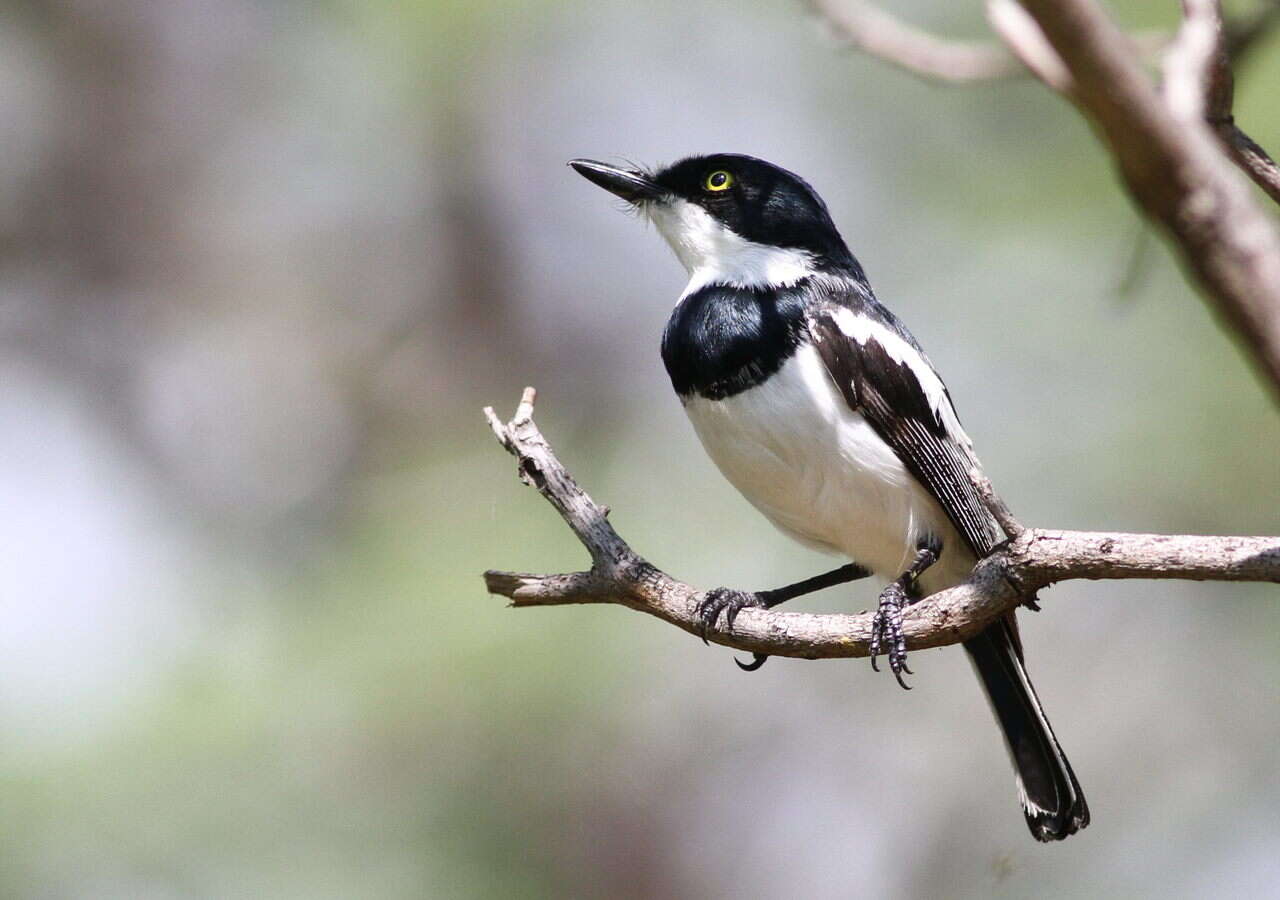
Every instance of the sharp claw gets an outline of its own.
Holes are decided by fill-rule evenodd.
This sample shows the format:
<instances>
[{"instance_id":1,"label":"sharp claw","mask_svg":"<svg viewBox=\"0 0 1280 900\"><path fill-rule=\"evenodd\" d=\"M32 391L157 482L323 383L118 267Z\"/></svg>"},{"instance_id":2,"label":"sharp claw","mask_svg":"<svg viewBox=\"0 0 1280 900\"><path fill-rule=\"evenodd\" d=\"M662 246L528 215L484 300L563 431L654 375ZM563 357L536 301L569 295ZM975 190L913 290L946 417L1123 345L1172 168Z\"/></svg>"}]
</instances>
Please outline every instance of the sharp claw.
<instances>
[{"instance_id":1,"label":"sharp claw","mask_svg":"<svg viewBox=\"0 0 1280 900\"><path fill-rule=\"evenodd\" d=\"M908 690L912 689L906 683L903 677L903 673L912 674L906 664L906 655L905 648L900 644L895 647L894 651L890 656L890 667L898 683L903 689Z\"/></svg>"},{"instance_id":2,"label":"sharp claw","mask_svg":"<svg viewBox=\"0 0 1280 900\"><path fill-rule=\"evenodd\" d=\"M698 632L704 644L709 645L708 635L715 627L721 613L725 615L725 632L732 631L737 618L742 610L751 606L765 606L766 602L761 595L722 588L718 588L707 592L696 607L696 613L700 626ZM753 653L753 662L743 663L735 658L735 663L745 671L754 671L760 668L768 658L767 654Z\"/></svg>"},{"instance_id":3,"label":"sharp claw","mask_svg":"<svg viewBox=\"0 0 1280 900\"><path fill-rule=\"evenodd\" d=\"M725 615L726 620L725 631L732 631L736 619L742 608L735 604L731 604L726 608Z\"/></svg>"},{"instance_id":4,"label":"sharp claw","mask_svg":"<svg viewBox=\"0 0 1280 900\"><path fill-rule=\"evenodd\" d=\"M699 635L705 645L709 646L708 633L713 626L720 610L715 605L712 597L708 596L699 603L696 609L696 614L700 622Z\"/></svg>"},{"instance_id":5,"label":"sharp claw","mask_svg":"<svg viewBox=\"0 0 1280 900\"><path fill-rule=\"evenodd\" d=\"M696 613L700 621L699 633L705 643L709 643L707 634L714 629L722 611L725 616L725 631L731 631L738 616L742 610L750 606L759 606L764 605L753 594L725 589L716 589L708 592L696 608Z\"/></svg>"},{"instance_id":6,"label":"sharp claw","mask_svg":"<svg viewBox=\"0 0 1280 900\"><path fill-rule=\"evenodd\" d=\"M881 595L880 605L872 624L872 637L869 649L873 671L880 672L877 661L882 648L887 645L886 654L889 660L889 667L900 686L908 691L912 688L903 680L903 673L914 674L906 664L907 655L904 637L902 631L902 617L901 613L903 598L899 596L901 585L890 584Z\"/></svg>"}]
</instances>

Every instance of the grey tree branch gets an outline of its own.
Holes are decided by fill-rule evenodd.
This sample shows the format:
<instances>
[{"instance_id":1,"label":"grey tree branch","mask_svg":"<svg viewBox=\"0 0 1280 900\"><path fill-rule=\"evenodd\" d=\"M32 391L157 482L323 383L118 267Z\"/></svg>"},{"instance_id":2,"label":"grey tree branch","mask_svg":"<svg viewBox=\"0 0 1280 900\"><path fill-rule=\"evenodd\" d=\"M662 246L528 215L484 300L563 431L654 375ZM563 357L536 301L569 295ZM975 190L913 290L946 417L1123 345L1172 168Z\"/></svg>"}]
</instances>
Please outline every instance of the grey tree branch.
<instances>
[{"instance_id":1,"label":"grey tree branch","mask_svg":"<svg viewBox=\"0 0 1280 900\"><path fill-rule=\"evenodd\" d=\"M1273 200L1280 204L1280 168L1258 144L1239 128L1232 114L1234 83L1232 68L1280 18L1280 0L1234 27L1223 22L1220 4L1206 0L1188 0L1186 22L1166 51L1162 64L1166 74L1164 94L1171 113L1181 118L1203 117L1217 134L1232 162L1248 175ZM1070 71L1042 32L1038 24L1018 0L986 0L988 21L1018 59L1047 86L1069 97L1074 94L1074 83Z\"/></svg>"},{"instance_id":2,"label":"grey tree branch","mask_svg":"<svg viewBox=\"0 0 1280 900\"><path fill-rule=\"evenodd\" d=\"M1216 0L1187 0L1185 21L1167 55L1165 67L1166 93L1162 96L1137 59L1133 45L1094 0L1020 0L1071 76L1070 98L1093 122L1116 160L1130 193L1149 217L1167 230L1192 276L1250 352L1252 360L1280 398L1280 235L1223 150L1223 130L1227 147L1264 189L1280 180L1268 158L1222 114L1230 105L1229 67L1223 57L1220 9Z\"/></svg>"},{"instance_id":3,"label":"grey tree branch","mask_svg":"<svg viewBox=\"0 0 1280 900\"><path fill-rule=\"evenodd\" d=\"M1207 47L1198 48L1204 58L1191 57L1181 69L1173 71L1184 94L1195 87L1203 92L1203 115L1222 143L1233 163L1247 174L1275 202L1280 204L1280 169L1272 158L1237 125L1233 116L1234 86L1233 68L1266 30L1280 20L1280 0L1275 0L1245 26L1236 29L1224 24L1220 4L1211 0L1188 0L1186 22L1183 32L1193 36L1188 39L1193 46L1200 41L1209 42ZM1193 74L1195 79L1184 76Z\"/></svg>"},{"instance_id":4,"label":"grey tree branch","mask_svg":"<svg viewBox=\"0 0 1280 900\"><path fill-rule=\"evenodd\" d=\"M929 79L960 83L1026 76L1027 72L1023 65L1000 44L991 42L967 42L941 38L906 23L873 5L855 0L811 0L810 5L815 14L828 25L836 37L846 45L880 58L909 72Z\"/></svg>"},{"instance_id":5,"label":"grey tree branch","mask_svg":"<svg viewBox=\"0 0 1280 900\"><path fill-rule=\"evenodd\" d=\"M1252 180L1276 203L1280 205L1280 168L1264 149L1258 145L1236 125L1233 119L1229 116L1214 124L1234 163L1249 175Z\"/></svg>"},{"instance_id":6,"label":"grey tree branch","mask_svg":"<svg viewBox=\"0 0 1280 900\"><path fill-rule=\"evenodd\" d=\"M1051 88L1063 94L1069 94L1074 90L1070 73L1040 30L1037 24L1016 0L987 0L986 11L988 22L995 33L999 35L1030 72Z\"/></svg>"},{"instance_id":7,"label":"grey tree branch","mask_svg":"<svg viewBox=\"0 0 1280 900\"><path fill-rule=\"evenodd\" d=\"M810 8L843 44L887 62L920 78L956 84L971 84L1034 75L1057 92L1068 95L1073 93L1072 74L1019 0L986 0L987 22L1005 44L945 39L908 24L864 0L808 0ZM1224 89L1225 106L1211 100L1206 115L1233 162L1276 202L1280 204L1280 168L1264 150L1237 126L1231 114L1231 69L1280 19L1280 0L1272 0L1251 15L1224 25L1218 15L1219 47L1218 82ZM1170 36L1162 32L1140 32L1127 36L1135 52L1145 60L1158 60L1164 52L1183 56L1190 48L1188 41L1204 40L1207 32L1196 16L1188 16L1189 27L1181 30L1179 43L1172 45ZM1179 92L1169 99L1175 103L1195 96Z\"/></svg>"},{"instance_id":8,"label":"grey tree branch","mask_svg":"<svg viewBox=\"0 0 1280 900\"><path fill-rule=\"evenodd\" d=\"M810 8L842 44L879 58L912 74L929 80L961 84L1026 77L1030 68L1035 72L1037 59L1028 60L1020 54L1014 54L997 42L969 41L942 38L907 23L871 3L860 0L808 0ZM1168 42L1169 36L1162 32L1139 32L1132 37L1146 56L1156 56ZM1252 30L1241 33L1242 40L1252 41L1255 35Z\"/></svg>"},{"instance_id":9,"label":"grey tree branch","mask_svg":"<svg viewBox=\"0 0 1280 900\"><path fill-rule=\"evenodd\" d=\"M1230 67L1226 61L1220 0L1184 0L1185 18L1163 60L1163 93L1168 110L1174 117L1187 121L1198 121L1208 117L1211 96L1214 106L1229 111L1231 103L1229 84L1224 84L1223 79L1230 79Z\"/></svg>"},{"instance_id":10,"label":"grey tree branch","mask_svg":"<svg viewBox=\"0 0 1280 900\"><path fill-rule=\"evenodd\" d=\"M1222 537L1080 532L1017 527L1017 535L1003 548L980 562L966 583L934 595L908 609L903 619L908 648L919 649L955 644L973 636L1038 589L1062 580L1137 578L1280 582L1280 537ZM490 407L484 412L501 445L517 459L520 479L535 488L550 502L591 555L591 569L573 573L539 574L487 571L484 576L488 592L510 598L514 607L596 603L617 604L658 617L691 633L699 634L696 607L703 593L663 572L634 552L607 521L608 509L596 503L569 474L533 421L534 390L527 387L513 419L504 425ZM747 609L737 619L731 634L718 630L707 636L716 643L749 652L809 659L868 656L872 614L815 614ZM983 478L984 495L995 496Z\"/></svg>"}]
</instances>

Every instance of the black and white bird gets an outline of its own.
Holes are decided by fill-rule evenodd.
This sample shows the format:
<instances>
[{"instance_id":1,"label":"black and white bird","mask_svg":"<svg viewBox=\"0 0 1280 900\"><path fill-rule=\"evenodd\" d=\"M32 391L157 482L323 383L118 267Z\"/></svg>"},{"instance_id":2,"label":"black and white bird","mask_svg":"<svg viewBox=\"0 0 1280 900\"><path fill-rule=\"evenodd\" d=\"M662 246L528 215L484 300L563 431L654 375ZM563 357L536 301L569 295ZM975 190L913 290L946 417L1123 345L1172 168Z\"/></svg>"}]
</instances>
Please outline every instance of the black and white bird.
<instances>
[{"instance_id":1,"label":"black and white bird","mask_svg":"<svg viewBox=\"0 0 1280 900\"><path fill-rule=\"evenodd\" d=\"M875 615L873 658L882 645L898 682L908 670L900 620L903 604L965 581L974 564L1005 538L968 477L977 461L946 387L910 332L879 302L817 193L801 177L762 160L741 154L694 156L654 172L636 171L580 158L569 163L580 174L631 204L654 223L691 276L662 336L662 356L671 381L705 449L728 480L780 530L808 546L844 556L853 562L827 574L772 591L750 592L721 588L707 593L700 608L705 629L715 627L723 611L728 630L742 608L772 606L803 593L873 574L888 580ZM1039 841L1062 840L1090 822L1086 801L1028 679L1013 613L964 644L991 702L1016 769L1020 798L1031 833Z\"/></svg>"}]
</instances>

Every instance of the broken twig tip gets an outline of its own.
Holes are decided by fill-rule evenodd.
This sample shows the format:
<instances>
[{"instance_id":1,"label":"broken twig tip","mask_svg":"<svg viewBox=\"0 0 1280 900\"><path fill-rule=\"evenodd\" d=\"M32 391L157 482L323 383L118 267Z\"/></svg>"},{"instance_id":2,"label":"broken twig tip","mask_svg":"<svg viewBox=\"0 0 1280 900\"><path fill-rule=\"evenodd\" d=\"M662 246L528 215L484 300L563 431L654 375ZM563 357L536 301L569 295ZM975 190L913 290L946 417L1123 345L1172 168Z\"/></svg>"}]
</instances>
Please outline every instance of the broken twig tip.
<instances>
[{"instance_id":1,"label":"broken twig tip","mask_svg":"<svg viewBox=\"0 0 1280 900\"><path fill-rule=\"evenodd\" d=\"M531 386L526 386L522 393L521 399L512 420L513 425L523 424L529 422L532 418L537 395L536 389Z\"/></svg>"},{"instance_id":2,"label":"broken twig tip","mask_svg":"<svg viewBox=\"0 0 1280 900\"><path fill-rule=\"evenodd\" d=\"M493 408L486 406L483 410L485 416L492 431L502 445L509 450L511 449L511 443L507 428L497 416Z\"/></svg>"}]
</instances>

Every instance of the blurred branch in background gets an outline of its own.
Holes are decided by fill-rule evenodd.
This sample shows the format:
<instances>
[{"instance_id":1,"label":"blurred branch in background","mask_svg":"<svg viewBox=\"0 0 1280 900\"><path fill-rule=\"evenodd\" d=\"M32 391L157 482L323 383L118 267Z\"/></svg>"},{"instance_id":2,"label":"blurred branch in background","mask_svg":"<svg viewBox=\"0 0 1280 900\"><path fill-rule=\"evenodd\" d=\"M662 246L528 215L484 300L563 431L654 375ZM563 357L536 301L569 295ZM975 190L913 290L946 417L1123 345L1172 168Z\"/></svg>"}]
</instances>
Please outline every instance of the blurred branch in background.
<instances>
[{"instance_id":1,"label":"blurred branch in background","mask_svg":"<svg viewBox=\"0 0 1280 900\"><path fill-rule=\"evenodd\" d=\"M1235 64L1242 62L1245 56L1280 20L1280 0L1265 0L1250 13L1225 22L1224 33L1225 48L1229 59Z\"/></svg>"},{"instance_id":2,"label":"blurred branch in background","mask_svg":"<svg viewBox=\"0 0 1280 900\"><path fill-rule=\"evenodd\" d=\"M1229 92L1213 91L1215 69L1223 70L1221 8L1217 0L1187 0L1185 20L1166 57L1164 96L1135 60L1128 40L1093 0L1025 0L1024 5L1070 72L1074 85L1070 98L1096 123L1132 194L1149 217L1165 226L1202 288L1251 351L1256 364L1270 380L1273 391L1280 396L1280 234L1237 173L1205 115L1229 102Z\"/></svg>"},{"instance_id":3,"label":"blurred branch in background","mask_svg":"<svg viewBox=\"0 0 1280 900\"><path fill-rule=\"evenodd\" d=\"M517 460L521 481L535 487L551 503L592 556L590 571L544 575L489 571L484 574L489 593L508 597L516 607L600 603L618 604L653 615L689 632L724 645L756 654L816 659L870 656L873 613L815 615L747 609L723 631L707 632L698 613L703 593L667 575L635 552L607 521L609 510L595 502L573 479L533 421L535 391L527 387L512 420L504 426L489 407L484 410L498 440ZM909 649L947 646L973 637L997 617L1033 597L1037 590L1062 580L1132 578L1280 582L1280 537L1231 537L1080 532L1021 528L985 484L984 496L1008 531L1016 532L1004 547L980 562L966 583L933 595L908 609L902 625Z\"/></svg>"},{"instance_id":4,"label":"blurred branch in background","mask_svg":"<svg viewBox=\"0 0 1280 900\"><path fill-rule=\"evenodd\" d=\"M1140 62L1149 41L1126 35L1093 0L987 0L988 20L1021 63L1052 89L1066 96L1094 121L1115 158L1132 196L1150 218L1166 228L1202 289L1252 353L1254 361L1280 398L1280 233L1233 170L1232 162L1246 173L1273 199L1280 203L1280 167L1234 122L1232 65L1280 18L1280 3L1272 2L1234 26L1224 24L1220 0L1184 0L1184 21L1163 55L1163 91L1159 90ZM864 3L815 0L815 8L856 47L919 74L950 81L988 80L1010 74L1008 61L986 45L954 44L917 31Z\"/></svg>"},{"instance_id":5,"label":"blurred branch in background","mask_svg":"<svg viewBox=\"0 0 1280 900\"><path fill-rule=\"evenodd\" d=\"M1215 2L1189 4L1186 31L1197 39L1202 57L1208 59L1206 73L1203 60L1181 66L1183 71L1198 69L1198 77L1177 79L1166 74L1166 90L1173 90L1176 84L1189 99L1191 114L1199 112L1214 130L1234 163L1251 177L1276 203L1280 203L1280 169L1272 158L1235 123L1233 112L1234 96L1234 68L1262 35L1280 19L1280 0L1274 0L1249 21L1234 28L1223 20L1219 4ZM1176 58L1170 57L1169 66L1176 64ZM1194 8L1196 14L1194 19L1189 12Z\"/></svg>"},{"instance_id":6,"label":"blurred branch in background","mask_svg":"<svg viewBox=\"0 0 1280 900\"><path fill-rule=\"evenodd\" d=\"M993 42L970 42L941 38L910 25L873 5L855 0L811 0L810 7L829 27L834 37L843 45L877 57L908 72L925 78L948 82L966 83L1027 76L1027 70L1005 47Z\"/></svg>"},{"instance_id":7,"label":"blurred branch in background","mask_svg":"<svg viewBox=\"0 0 1280 900\"><path fill-rule=\"evenodd\" d=\"M874 5L860 0L808 0L812 11L828 25L835 38L843 45L879 58L912 74L931 80L961 84L1025 77L1030 74L1028 63L997 42L965 41L939 37L905 22ZM1164 32L1145 31L1132 36L1147 56L1154 57L1167 46L1171 36ZM1248 33L1254 37L1266 29L1256 25Z\"/></svg>"}]
</instances>

